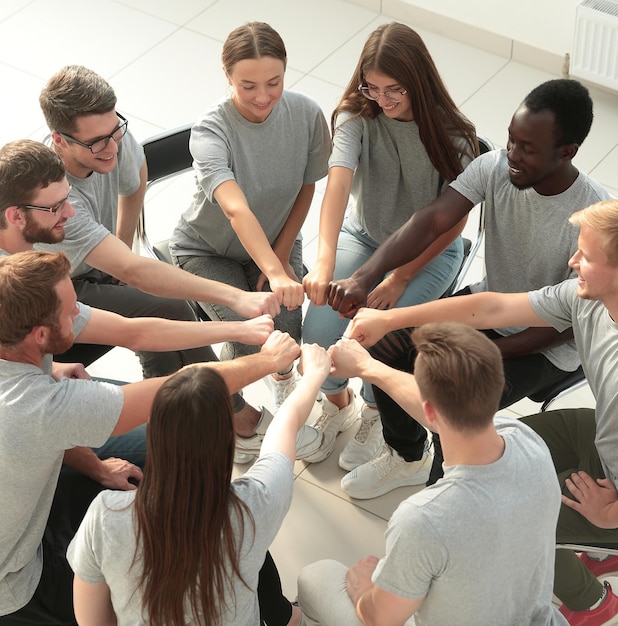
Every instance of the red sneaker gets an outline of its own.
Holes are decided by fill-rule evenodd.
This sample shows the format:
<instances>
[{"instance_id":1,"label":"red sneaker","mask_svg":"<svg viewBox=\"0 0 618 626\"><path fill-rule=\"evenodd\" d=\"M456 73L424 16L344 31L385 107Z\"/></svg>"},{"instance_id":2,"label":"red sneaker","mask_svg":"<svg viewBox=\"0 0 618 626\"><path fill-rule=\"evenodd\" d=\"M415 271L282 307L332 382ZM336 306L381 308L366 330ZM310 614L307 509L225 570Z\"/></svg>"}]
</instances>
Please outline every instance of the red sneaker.
<instances>
[{"instance_id":1,"label":"red sneaker","mask_svg":"<svg viewBox=\"0 0 618 626\"><path fill-rule=\"evenodd\" d=\"M567 620L570 626L608 626L611 624L618 624L618 597L612 591L611 585L607 581L604 583L607 590L607 596L601 605L594 610L574 611L567 608L564 604L560 606L559 611Z\"/></svg>"},{"instance_id":2,"label":"red sneaker","mask_svg":"<svg viewBox=\"0 0 618 626\"><path fill-rule=\"evenodd\" d=\"M610 573L618 572L618 556L610 556L609 558L602 561L597 561L591 558L584 552L578 554L579 558L590 572L597 578Z\"/></svg>"}]
</instances>

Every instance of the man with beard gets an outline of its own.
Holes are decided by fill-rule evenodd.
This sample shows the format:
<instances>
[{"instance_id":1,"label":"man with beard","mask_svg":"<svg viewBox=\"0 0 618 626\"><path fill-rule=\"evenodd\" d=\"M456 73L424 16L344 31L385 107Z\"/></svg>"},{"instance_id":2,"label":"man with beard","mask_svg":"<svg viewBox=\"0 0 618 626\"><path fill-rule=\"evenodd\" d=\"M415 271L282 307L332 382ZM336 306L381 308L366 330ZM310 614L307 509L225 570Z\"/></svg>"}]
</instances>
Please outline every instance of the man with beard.
<instances>
[{"instance_id":1,"label":"man with beard","mask_svg":"<svg viewBox=\"0 0 618 626\"><path fill-rule=\"evenodd\" d=\"M460 291L455 296L484 291L509 292L529 291L560 282L573 275L566 264L577 247L577 229L567 222L572 212L611 197L602 187L575 167L572 161L589 132L593 117L593 105L587 89L577 81L559 79L545 82L531 91L514 113L508 129L507 149L496 150L476 158L440 197L415 215L378 248L370 260L349 278L332 283L329 290L329 304L346 316L353 316L364 303L376 277L417 257L438 237L455 225L478 203L485 201L485 276L483 280ZM372 498L409 483L427 452L427 432L396 403L378 389L376 393L387 449L352 440L351 444L367 450L366 461L342 479L342 489L352 497ZM563 378L580 365L570 329L559 332L552 328L517 328L486 330L503 355L506 383L500 403L501 409ZM409 371L413 368L414 354L409 331L388 334L373 350L375 356L392 366ZM432 484L442 475L439 439L435 436L433 469L429 480Z\"/></svg>"},{"instance_id":2,"label":"man with beard","mask_svg":"<svg viewBox=\"0 0 618 626\"><path fill-rule=\"evenodd\" d=\"M70 195L71 189L64 164L59 155L41 143L30 140L17 140L0 148L0 256L32 249L33 244L64 244L65 230L73 220L83 221L83 216L76 216ZM264 307L265 312L276 314L278 307L271 311L269 303L274 294L253 294L213 281L202 279L170 265L134 254L101 226L105 234L104 240L112 247L119 246L114 258L132 275L134 271L159 282L158 291L194 288L195 284L222 296L228 292L248 317L256 317ZM160 372L157 368L149 374L167 375L192 362L215 361L216 356L209 345L229 340L257 344L248 325L241 324L235 327L209 321L203 324L201 342L191 346L156 351L131 343L126 347L152 356L163 355L164 368ZM106 325L108 345L121 345L113 327L128 323L125 317L138 318L151 317L195 321L187 301L156 297L124 285L107 285L103 291L108 294L107 286L119 295L119 300L131 301L137 306ZM241 394L237 393L233 397L239 462L248 462L259 452L262 438L271 417L266 408L259 412L244 401ZM321 435L312 427L306 426L299 432L298 455L313 453L321 443ZM160 315L160 304L168 312L189 309L188 315ZM106 344L99 335L93 342L80 338L80 343ZM102 316L100 309L111 311L115 307L99 306L97 316ZM56 252L60 246L52 245L47 248ZM265 319L260 317L255 319L259 326ZM190 287L184 284L187 277Z\"/></svg>"},{"instance_id":3,"label":"man with beard","mask_svg":"<svg viewBox=\"0 0 618 626\"><path fill-rule=\"evenodd\" d=\"M102 487L96 484L75 490L75 482L63 480L61 466L67 450L103 445L111 436L123 435L147 421L154 396L167 377L160 377L120 386L65 374L67 365L53 365L51 353L71 347L74 335L89 341L108 339L115 330L120 341L129 339L151 350L199 346L210 324L152 318L123 320L114 314L78 304L70 276L70 264L64 254L39 251L25 251L0 258L0 476L0 616L0 624L75 624L72 607L72 573L66 561L66 548L91 500ZM196 364L187 367L213 367L223 376L231 393L290 364L299 356L299 348L291 336L272 332L272 320L266 318L241 323L263 326L261 352L231 361Z\"/></svg>"}]
</instances>

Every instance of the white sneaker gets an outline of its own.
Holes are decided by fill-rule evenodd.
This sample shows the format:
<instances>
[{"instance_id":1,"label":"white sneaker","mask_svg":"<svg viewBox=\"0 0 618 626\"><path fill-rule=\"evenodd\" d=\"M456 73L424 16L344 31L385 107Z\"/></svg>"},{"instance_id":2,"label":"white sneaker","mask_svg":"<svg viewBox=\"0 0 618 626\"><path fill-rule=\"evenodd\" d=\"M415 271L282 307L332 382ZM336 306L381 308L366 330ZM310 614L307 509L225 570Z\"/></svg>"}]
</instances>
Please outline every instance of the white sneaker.
<instances>
[{"instance_id":1,"label":"white sneaker","mask_svg":"<svg viewBox=\"0 0 618 626\"><path fill-rule=\"evenodd\" d=\"M264 379L271 392L271 402L273 414L277 412L285 400L296 387L297 377L294 371L291 376L282 380L276 380L271 374Z\"/></svg>"},{"instance_id":2,"label":"white sneaker","mask_svg":"<svg viewBox=\"0 0 618 626\"><path fill-rule=\"evenodd\" d=\"M356 468L341 479L341 489L351 497L358 499L370 499L387 493L398 487L425 484L429 476L432 463L432 456L429 451L429 444L426 443L421 460L406 462L398 453L388 446L383 454L371 461Z\"/></svg>"},{"instance_id":3,"label":"white sneaker","mask_svg":"<svg viewBox=\"0 0 618 626\"><path fill-rule=\"evenodd\" d=\"M382 424L379 412L376 408L372 408L364 404L361 410L358 428L354 436L347 444L339 456L339 466L343 469L350 471L359 466L372 460L381 454L385 445L384 439L382 433Z\"/></svg>"},{"instance_id":4,"label":"white sneaker","mask_svg":"<svg viewBox=\"0 0 618 626\"><path fill-rule=\"evenodd\" d=\"M351 427L357 418L357 414L355 402L355 395L352 389L348 389L349 399L348 405L342 409L339 408L325 397L322 402L322 412L320 416L313 425L315 429L323 433L323 440L319 450L311 455L305 456L303 460L310 462L319 462L325 459L331 454L334 447L337 434Z\"/></svg>"},{"instance_id":5,"label":"white sneaker","mask_svg":"<svg viewBox=\"0 0 618 626\"><path fill-rule=\"evenodd\" d=\"M255 459L259 454L264 435L273 418L272 413L262 406L261 412L261 416L256 427L254 436L248 437L243 437L237 436L236 441L236 447L234 459L235 463L247 463ZM323 433L311 426L303 425L297 434L296 443L296 459L302 460L307 456L313 455L320 450L323 438Z\"/></svg>"}]
</instances>

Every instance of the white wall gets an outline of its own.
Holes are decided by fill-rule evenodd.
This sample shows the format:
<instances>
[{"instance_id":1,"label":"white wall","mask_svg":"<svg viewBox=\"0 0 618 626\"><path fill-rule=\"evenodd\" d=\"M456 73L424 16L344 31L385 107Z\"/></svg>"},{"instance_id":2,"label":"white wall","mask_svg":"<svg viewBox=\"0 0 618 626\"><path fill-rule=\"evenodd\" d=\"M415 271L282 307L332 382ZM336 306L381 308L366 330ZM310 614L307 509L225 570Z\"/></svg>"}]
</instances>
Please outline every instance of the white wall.
<instances>
[{"instance_id":1,"label":"white wall","mask_svg":"<svg viewBox=\"0 0 618 626\"><path fill-rule=\"evenodd\" d=\"M560 74L565 54L571 52L575 26L576 8L580 0L494 0L351 0L351 1L394 18L403 20L479 47Z\"/></svg>"}]
</instances>

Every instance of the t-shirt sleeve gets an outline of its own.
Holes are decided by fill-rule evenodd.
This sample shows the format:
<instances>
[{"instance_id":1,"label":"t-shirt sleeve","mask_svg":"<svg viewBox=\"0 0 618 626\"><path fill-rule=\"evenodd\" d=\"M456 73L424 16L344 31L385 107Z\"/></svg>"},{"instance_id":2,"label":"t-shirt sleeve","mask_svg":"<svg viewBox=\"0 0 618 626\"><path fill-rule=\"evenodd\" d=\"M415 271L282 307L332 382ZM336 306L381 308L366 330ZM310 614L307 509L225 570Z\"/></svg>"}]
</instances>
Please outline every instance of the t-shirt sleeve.
<instances>
[{"instance_id":1,"label":"t-shirt sleeve","mask_svg":"<svg viewBox=\"0 0 618 626\"><path fill-rule=\"evenodd\" d=\"M233 486L237 494L248 506L256 523L256 534L259 534L266 549L274 539L290 506L293 493L293 469L289 459L280 452L271 452L258 458L255 464L241 477L233 481Z\"/></svg>"},{"instance_id":2,"label":"t-shirt sleeve","mask_svg":"<svg viewBox=\"0 0 618 626\"><path fill-rule=\"evenodd\" d=\"M528 296L530 304L534 310L542 319L561 332L571 327L573 318L573 303L577 301L577 279L570 279L553 286L547 286L535 291L529 292Z\"/></svg>"},{"instance_id":3,"label":"t-shirt sleeve","mask_svg":"<svg viewBox=\"0 0 618 626\"><path fill-rule=\"evenodd\" d=\"M388 592L406 599L419 599L425 597L429 590L432 580L446 568L447 558L443 542L428 518L418 506L404 501L395 512L389 522L385 536L386 542L386 556L379 561L372 578L374 584Z\"/></svg>"},{"instance_id":4,"label":"t-shirt sleeve","mask_svg":"<svg viewBox=\"0 0 618 626\"><path fill-rule=\"evenodd\" d=\"M330 135L327 123L321 110L317 104L312 101L313 120L312 125L313 129L309 151L306 170L304 175L303 184L311 184L327 175L328 167L328 161L330 153Z\"/></svg>"},{"instance_id":5,"label":"t-shirt sleeve","mask_svg":"<svg viewBox=\"0 0 618 626\"><path fill-rule=\"evenodd\" d=\"M141 168L145 159L144 149L141 145L133 136L129 130L122 139L121 148L118 167L119 167L119 184L118 193L122 196L129 196L135 193L139 188L141 182L140 175Z\"/></svg>"},{"instance_id":6,"label":"t-shirt sleeve","mask_svg":"<svg viewBox=\"0 0 618 626\"><path fill-rule=\"evenodd\" d=\"M73 331L75 339L76 339L86 326L90 320L91 314L91 307L80 302L77 303L79 311L78 315L74 318L73 323Z\"/></svg>"},{"instance_id":7,"label":"t-shirt sleeve","mask_svg":"<svg viewBox=\"0 0 618 626\"><path fill-rule=\"evenodd\" d=\"M214 192L223 182L236 179L232 167L232 157L230 145L226 138L227 130L223 114L223 104L220 109L215 108L208 112L204 118L193 126L190 137L189 148L194 160L193 164L198 182L210 202L214 203Z\"/></svg>"},{"instance_id":8,"label":"t-shirt sleeve","mask_svg":"<svg viewBox=\"0 0 618 626\"><path fill-rule=\"evenodd\" d=\"M347 112L338 113L336 120L332 151L329 161L329 167L340 166L348 168L354 172L359 162L362 147L363 127L363 122L361 118L357 117L353 119L351 114Z\"/></svg>"},{"instance_id":9,"label":"t-shirt sleeve","mask_svg":"<svg viewBox=\"0 0 618 626\"><path fill-rule=\"evenodd\" d=\"M124 402L124 397L121 387L114 384L82 379L70 379L62 378L56 382L51 381L48 389L41 388L41 393L32 393L30 397L31 406L35 403L45 403L44 407L37 409L33 406L33 411L45 415L50 427L47 431L50 437L55 437L66 449L78 446L98 447L104 444L110 436L118 421Z\"/></svg>"},{"instance_id":10,"label":"t-shirt sleeve","mask_svg":"<svg viewBox=\"0 0 618 626\"><path fill-rule=\"evenodd\" d=\"M490 174L495 164L498 153L495 151L479 156L473 160L455 180L450 183L451 187L462 195L475 205L485 200Z\"/></svg>"},{"instance_id":11,"label":"t-shirt sleeve","mask_svg":"<svg viewBox=\"0 0 618 626\"><path fill-rule=\"evenodd\" d=\"M103 493L99 493L91 504L67 550L67 559L75 574L86 583L97 584L106 581L100 568L101 556L99 552L101 545L101 536L102 532L100 521L104 511Z\"/></svg>"}]
</instances>

